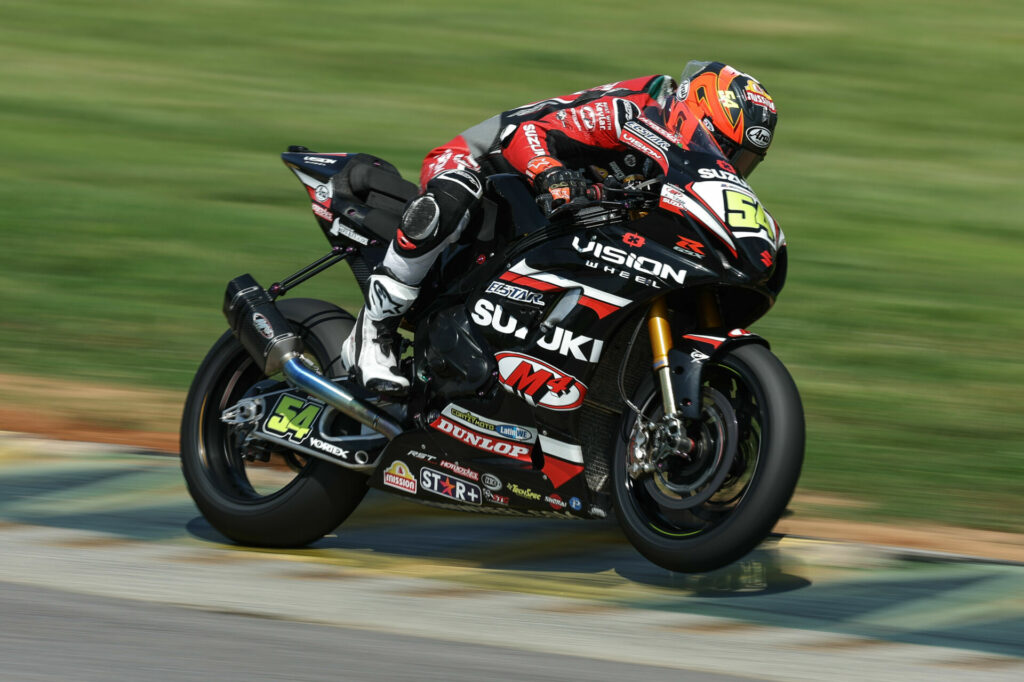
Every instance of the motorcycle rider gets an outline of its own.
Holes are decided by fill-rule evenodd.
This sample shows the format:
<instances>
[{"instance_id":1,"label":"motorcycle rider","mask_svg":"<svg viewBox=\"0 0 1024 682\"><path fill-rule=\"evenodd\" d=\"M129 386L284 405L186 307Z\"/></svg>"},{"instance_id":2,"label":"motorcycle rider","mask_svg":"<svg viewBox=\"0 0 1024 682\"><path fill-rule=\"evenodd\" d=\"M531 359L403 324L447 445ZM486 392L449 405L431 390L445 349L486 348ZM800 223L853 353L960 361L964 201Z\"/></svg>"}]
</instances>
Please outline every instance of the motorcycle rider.
<instances>
[{"instance_id":1,"label":"motorcycle rider","mask_svg":"<svg viewBox=\"0 0 1024 682\"><path fill-rule=\"evenodd\" d=\"M398 325L418 296L419 286L443 250L460 238L483 191L483 176L511 171L525 176L538 195L549 194L553 207L585 194L588 186L579 170L590 168L598 181L610 175L625 185L649 176L652 163L619 140L620 129L628 121L643 115L688 140L687 129L703 123L739 176L746 178L764 157L772 139L777 117L773 100L756 79L720 62L690 61L684 70L678 86L670 76L656 75L617 82L509 110L473 126L427 155L421 168L420 194L406 206L398 229L383 260L368 280L367 301L342 349L341 360L347 371L354 371L367 390L399 396L409 388L409 380L399 371L395 348Z\"/></svg>"}]
</instances>

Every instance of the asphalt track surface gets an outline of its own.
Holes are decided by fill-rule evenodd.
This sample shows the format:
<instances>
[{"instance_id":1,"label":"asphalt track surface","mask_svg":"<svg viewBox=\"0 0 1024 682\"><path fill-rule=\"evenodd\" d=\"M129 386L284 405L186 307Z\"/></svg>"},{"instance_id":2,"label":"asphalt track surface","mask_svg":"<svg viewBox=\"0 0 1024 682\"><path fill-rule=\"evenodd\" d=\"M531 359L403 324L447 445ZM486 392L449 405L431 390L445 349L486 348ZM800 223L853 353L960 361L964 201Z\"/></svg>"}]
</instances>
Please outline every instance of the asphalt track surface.
<instances>
[{"instance_id":1,"label":"asphalt track surface","mask_svg":"<svg viewBox=\"0 0 1024 682\"><path fill-rule=\"evenodd\" d=\"M666 680L722 682L740 680L1024 680L1024 565L797 538L772 538L735 566L699 576L673 575L648 563L623 541L614 524L492 517L436 511L373 493L337 533L302 551L264 551L230 545L200 518L185 491L176 459L105 446L49 442L22 436L0 436L0 680Z\"/></svg>"}]
</instances>

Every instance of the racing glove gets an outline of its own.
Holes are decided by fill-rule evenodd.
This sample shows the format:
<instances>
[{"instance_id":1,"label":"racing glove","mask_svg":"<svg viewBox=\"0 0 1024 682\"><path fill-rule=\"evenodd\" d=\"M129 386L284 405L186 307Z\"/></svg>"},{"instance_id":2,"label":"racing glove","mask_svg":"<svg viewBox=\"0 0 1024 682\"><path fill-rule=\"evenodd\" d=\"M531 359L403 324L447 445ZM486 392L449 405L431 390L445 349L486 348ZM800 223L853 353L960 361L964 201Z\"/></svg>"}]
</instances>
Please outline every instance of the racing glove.
<instances>
[{"instance_id":1,"label":"racing glove","mask_svg":"<svg viewBox=\"0 0 1024 682\"><path fill-rule=\"evenodd\" d=\"M546 193L550 195L552 208L559 206L581 196L586 196L587 190L587 184L580 173L561 167L554 167L543 171L534 178L534 187L540 195Z\"/></svg>"}]
</instances>

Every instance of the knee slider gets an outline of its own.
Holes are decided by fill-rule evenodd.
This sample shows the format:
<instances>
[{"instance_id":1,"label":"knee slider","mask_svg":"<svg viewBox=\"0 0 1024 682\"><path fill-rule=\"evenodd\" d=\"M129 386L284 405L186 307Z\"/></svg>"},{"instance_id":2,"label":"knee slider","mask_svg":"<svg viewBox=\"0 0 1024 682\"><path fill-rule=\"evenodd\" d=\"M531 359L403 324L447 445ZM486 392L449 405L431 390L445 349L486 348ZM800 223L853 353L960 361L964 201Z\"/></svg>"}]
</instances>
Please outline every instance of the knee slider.
<instances>
[{"instance_id":1,"label":"knee slider","mask_svg":"<svg viewBox=\"0 0 1024 682\"><path fill-rule=\"evenodd\" d=\"M412 200L403 213L401 224L402 232L410 239L418 241L425 240L436 234L440 218L440 209L434 197L429 192Z\"/></svg>"},{"instance_id":2,"label":"knee slider","mask_svg":"<svg viewBox=\"0 0 1024 682\"><path fill-rule=\"evenodd\" d=\"M444 203L451 201L453 208L469 209L482 195L483 187L480 174L468 169L447 170L432 178L427 184L427 191L435 195L444 210Z\"/></svg>"},{"instance_id":3,"label":"knee slider","mask_svg":"<svg viewBox=\"0 0 1024 682\"><path fill-rule=\"evenodd\" d=\"M438 233L440 238L454 238L466 224L470 213L482 195L483 188L479 173L466 169L460 169L441 172L427 183L427 194L434 196L440 211L440 223Z\"/></svg>"}]
</instances>

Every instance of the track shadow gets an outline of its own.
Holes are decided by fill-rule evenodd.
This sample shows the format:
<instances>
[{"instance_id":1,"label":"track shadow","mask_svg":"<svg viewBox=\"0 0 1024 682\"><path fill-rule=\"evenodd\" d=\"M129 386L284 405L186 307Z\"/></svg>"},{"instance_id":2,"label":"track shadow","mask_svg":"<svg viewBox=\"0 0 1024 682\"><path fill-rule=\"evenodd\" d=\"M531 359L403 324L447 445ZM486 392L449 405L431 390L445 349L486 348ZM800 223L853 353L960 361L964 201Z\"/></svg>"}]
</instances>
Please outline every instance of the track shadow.
<instances>
[{"instance_id":1,"label":"track shadow","mask_svg":"<svg viewBox=\"0 0 1024 682\"><path fill-rule=\"evenodd\" d=\"M742 560L719 570L697 575L681 574L659 568L637 553L624 537L613 520L580 522L546 518L501 517L437 510L386 496L370 496L350 519L330 535L309 546L308 550L321 551L327 556L336 551L360 551L405 558L475 565L481 570L531 574L544 573L555 579L568 575L575 579L611 572L628 581L670 590L681 595L713 597L744 596L785 592L809 586L811 581L785 572L785 556L779 549L777 539L770 539ZM232 544L199 516L188 523L187 530L194 538L208 542Z\"/></svg>"},{"instance_id":2,"label":"track shadow","mask_svg":"<svg viewBox=\"0 0 1024 682\"><path fill-rule=\"evenodd\" d=\"M793 567L793 559L785 555L778 545L779 537L774 536L768 538L758 547L741 559L725 567L704 573L688 574L664 570L650 563L632 564L617 569L618 574L634 582L690 593L694 596L708 598L747 598L789 592L812 586L812 582L804 577L788 573Z\"/></svg>"},{"instance_id":3,"label":"track shadow","mask_svg":"<svg viewBox=\"0 0 1024 682\"><path fill-rule=\"evenodd\" d=\"M693 576L665 571L647 561L626 542L614 521L587 522L493 516L432 509L373 491L345 524L307 550L327 556L338 551L355 550L439 565L474 566L498 576L498 584L513 576L513 586L547 582L552 585L588 584L603 591L595 599L625 607L699 614L736 620L747 624L829 631L879 640L952 647L1003 655L1024 656L1024 609L1009 596L1024 593L1024 567L969 562L909 561L891 554L872 571L860 566L826 566L827 557L813 556L804 564L799 554L784 549L776 538L770 538L746 557L723 569ZM138 541L158 541L188 537L219 547L233 544L198 515L176 468L150 459L80 460L68 468L32 464L30 468L0 470L0 521L107 533ZM972 617L961 621L946 614L970 603ZM646 589L618 590L623 583Z\"/></svg>"}]
</instances>

